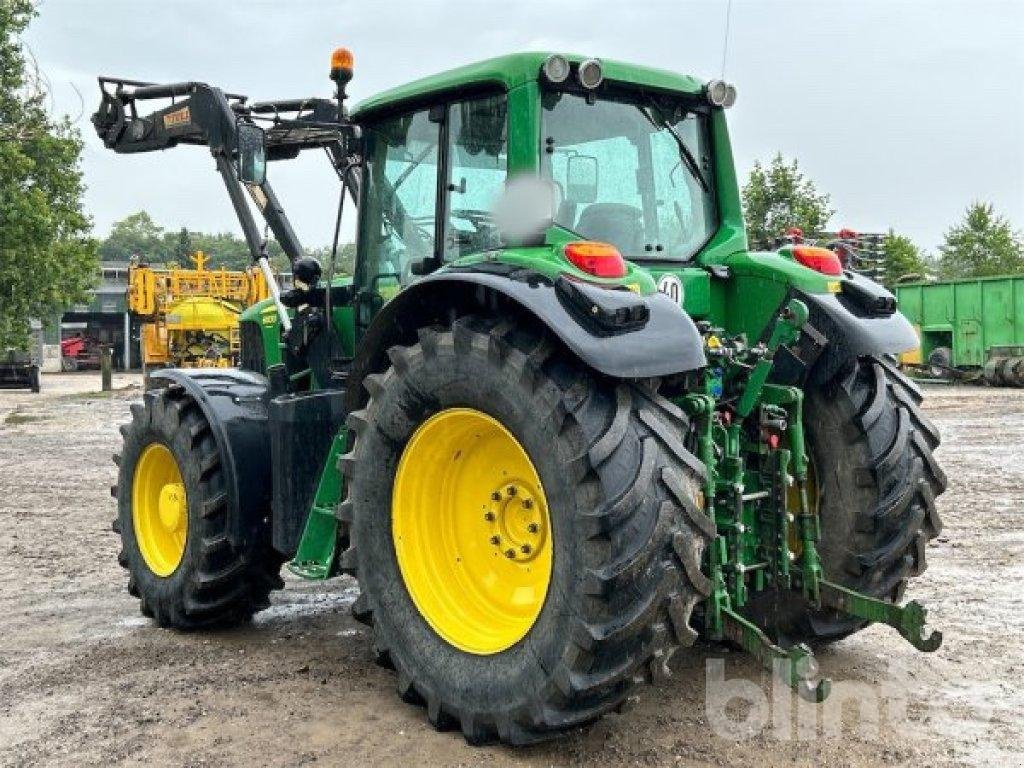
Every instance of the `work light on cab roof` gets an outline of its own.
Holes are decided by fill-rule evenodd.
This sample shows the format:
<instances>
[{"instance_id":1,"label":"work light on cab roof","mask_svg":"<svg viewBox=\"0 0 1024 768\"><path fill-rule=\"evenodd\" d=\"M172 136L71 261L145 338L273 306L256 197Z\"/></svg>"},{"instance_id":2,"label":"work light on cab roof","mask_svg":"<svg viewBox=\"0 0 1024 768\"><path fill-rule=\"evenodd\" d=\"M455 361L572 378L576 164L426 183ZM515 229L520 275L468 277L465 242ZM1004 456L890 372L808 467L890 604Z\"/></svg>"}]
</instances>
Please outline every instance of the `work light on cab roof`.
<instances>
[{"instance_id":1,"label":"work light on cab roof","mask_svg":"<svg viewBox=\"0 0 1024 768\"><path fill-rule=\"evenodd\" d=\"M588 90L592 90L598 87L603 80L603 71L601 63L598 59L591 58L582 62L578 69L578 79L581 85Z\"/></svg>"},{"instance_id":2,"label":"work light on cab roof","mask_svg":"<svg viewBox=\"0 0 1024 768\"><path fill-rule=\"evenodd\" d=\"M706 99L714 106L728 108L734 104L737 96L737 92L735 86L718 79L715 79L708 82L705 88Z\"/></svg>"},{"instance_id":3,"label":"work light on cab roof","mask_svg":"<svg viewBox=\"0 0 1024 768\"><path fill-rule=\"evenodd\" d=\"M563 83L568 79L571 70L569 62L566 57L560 54L553 54L547 58L542 66L542 71L544 76L550 83L557 84Z\"/></svg>"},{"instance_id":4,"label":"work light on cab roof","mask_svg":"<svg viewBox=\"0 0 1024 768\"><path fill-rule=\"evenodd\" d=\"M588 58L576 65L571 64L566 56L559 54L552 54L544 60L541 69L544 78L552 85L561 85L567 82L575 69L577 83L586 90L592 91L600 86L604 78L603 67L599 58Z\"/></svg>"}]
</instances>

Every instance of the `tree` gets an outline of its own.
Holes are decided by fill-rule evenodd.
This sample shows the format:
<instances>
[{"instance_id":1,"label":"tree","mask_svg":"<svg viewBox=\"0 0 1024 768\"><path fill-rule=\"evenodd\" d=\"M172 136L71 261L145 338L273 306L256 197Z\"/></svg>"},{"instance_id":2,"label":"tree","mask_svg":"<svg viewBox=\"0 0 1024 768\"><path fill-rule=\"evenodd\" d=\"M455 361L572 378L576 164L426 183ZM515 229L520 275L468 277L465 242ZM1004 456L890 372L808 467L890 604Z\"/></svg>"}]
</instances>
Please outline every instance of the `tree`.
<instances>
[{"instance_id":1,"label":"tree","mask_svg":"<svg viewBox=\"0 0 1024 768\"><path fill-rule=\"evenodd\" d=\"M228 232L210 233L191 231L184 227L176 232L166 230L155 222L147 212L140 211L114 223L108 236L99 247L100 254L106 260L127 262L134 254L139 254L144 262L151 264L176 263L186 268L191 267L191 256L198 250L206 254L210 268L225 268L231 270L243 270L252 264L250 251L244 239ZM267 246L272 267L279 271L288 271L290 267L283 250L277 241L270 239ZM352 243L340 246L336 268L341 273L351 274L354 260L355 247ZM325 267L329 254L329 248L312 248L309 253L320 258Z\"/></svg>"},{"instance_id":2,"label":"tree","mask_svg":"<svg viewBox=\"0 0 1024 768\"><path fill-rule=\"evenodd\" d=\"M168 241L164 229L156 224L146 211L138 211L113 224L110 234L100 245L99 252L102 258L109 261L127 262L132 257L138 255L145 263L159 263L167 261L174 254L175 248L178 244L176 235L171 235L172 241Z\"/></svg>"},{"instance_id":3,"label":"tree","mask_svg":"<svg viewBox=\"0 0 1024 768\"><path fill-rule=\"evenodd\" d=\"M335 265L335 272L339 275L353 275L356 251L356 247L354 243L339 244ZM326 274L329 265L331 252L330 245L311 249L306 252L320 261Z\"/></svg>"},{"instance_id":4,"label":"tree","mask_svg":"<svg viewBox=\"0 0 1024 768\"><path fill-rule=\"evenodd\" d=\"M188 258L193 254L194 250L189 232L186 227L182 227L178 234L178 238L174 250L174 259L181 263L187 263Z\"/></svg>"},{"instance_id":5,"label":"tree","mask_svg":"<svg viewBox=\"0 0 1024 768\"><path fill-rule=\"evenodd\" d=\"M834 211L830 206L830 195L818 192L813 182L805 178L795 159L789 162L778 152L767 167L756 161L742 192L748 238L752 247L768 248L791 227L799 227L808 238L820 235Z\"/></svg>"},{"instance_id":6,"label":"tree","mask_svg":"<svg viewBox=\"0 0 1024 768\"><path fill-rule=\"evenodd\" d=\"M252 259L246 240L228 232L214 233L190 232L190 238L194 250L201 250L209 257L211 266L222 267L232 270L243 270L252 264ZM267 249L272 265L282 263L287 266L288 262L281 247L274 239L268 241ZM187 264L187 259L181 263Z\"/></svg>"},{"instance_id":7,"label":"tree","mask_svg":"<svg viewBox=\"0 0 1024 768\"><path fill-rule=\"evenodd\" d=\"M147 212L140 211L114 223L108 236L101 244L99 250L105 260L126 262L137 253L145 263L158 264L173 262L186 267L191 266L190 258L195 251L201 250L208 256L210 267L223 267L233 270L242 270L252 262L247 243L241 238L231 233L207 233L191 231L184 227L176 232L166 230L155 222ZM269 240L268 252L272 260L284 254L277 241Z\"/></svg>"},{"instance_id":8,"label":"tree","mask_svg":"<svg viewBox=\"0 0 1024 768\"><path fill-rule=\"evenodd\" d=\"M968 207L961 222L948 230L943 244L939 246L939 271L945 278L977 277L1024 272L1024 236L1014 230L1005 218L996 214L991 204L975 202Z\"/></svg>"},{"instance_id":9,"label":"tree","mask_svg":"<svg viewBox=\"0 0 1024 768\"><path fill-rule=\"evenodd\" d=\"M0 348L28 346L30 318L50 318L68 305L85 299L85 293L97 275L96 243L89 236L91 223L81 207L84 188L79 164L82 148L80 136L68 119L54 120L46 113L44 79L36 69L28 66L19 38L36 12L31 0L0 0Z\"/></svg>"},{"instance_id":10,"label":"tree","mask_svg":"<svg viewBox=\"0 0 1024 768\"><path fill-rule=\"evenodd\" d=\"M901 277L912 275L923 276L927 270L927 264L918 247L907 236L896 234L891 227L883 243L884 272L887 284L891 286Z\"/></svg>"}]
</instances>

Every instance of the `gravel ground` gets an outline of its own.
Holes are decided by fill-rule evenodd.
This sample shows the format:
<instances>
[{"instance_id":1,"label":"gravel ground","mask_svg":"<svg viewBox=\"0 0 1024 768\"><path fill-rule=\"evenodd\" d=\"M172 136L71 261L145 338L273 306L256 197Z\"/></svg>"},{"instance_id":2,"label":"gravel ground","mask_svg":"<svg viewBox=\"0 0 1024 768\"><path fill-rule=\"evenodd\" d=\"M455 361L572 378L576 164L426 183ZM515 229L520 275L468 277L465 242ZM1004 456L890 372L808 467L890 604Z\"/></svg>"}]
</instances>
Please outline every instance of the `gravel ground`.
<instances>
[{"instance_id":1,"label":"gravel ground","mask_svg":"<svg viewBox=\"0 0 1024 768\"><path fill-rule=\"evenodd\" d=\"M930 607L930 623L945 632L945 645L934 655L919 654L886 627L873 627L819 654L822 669L843 693L859 693L862 707L846 706L840 729L829 729L835 709L797 707L795 719L784 716L791 703L747 657L710 645L675 655L672 680L641 689L630 707L560 741L524 750L468 747L458 734L433 732L421 710L397 699L393 674L372 664L367 630L350 618L348 609L358 592L350 578L312 585L292 579L249 627L213 633L183 634L157 629L140 616L116 561L118 543L109 526L116 511L108 490L115 477L111 460L130 401L140 396L138 377L116 377L114 394L98 395L98 374L44 375L42 395L0 391L0 765L169 765L390 765L414 760L423 765L828 765L833 766L1024 765L1024 533L1017 504L1024 486L1024 391L937 387L928 391L927 409L944 433L939 458L950 477L950 489L938 502L947 528L929 550L930 567L909 592ZM721 658L730 692L745 684L752 704L706 705L706 677ZM774 722L766 719L768 694L774 695Z\"/></svg>"}]
</instances>

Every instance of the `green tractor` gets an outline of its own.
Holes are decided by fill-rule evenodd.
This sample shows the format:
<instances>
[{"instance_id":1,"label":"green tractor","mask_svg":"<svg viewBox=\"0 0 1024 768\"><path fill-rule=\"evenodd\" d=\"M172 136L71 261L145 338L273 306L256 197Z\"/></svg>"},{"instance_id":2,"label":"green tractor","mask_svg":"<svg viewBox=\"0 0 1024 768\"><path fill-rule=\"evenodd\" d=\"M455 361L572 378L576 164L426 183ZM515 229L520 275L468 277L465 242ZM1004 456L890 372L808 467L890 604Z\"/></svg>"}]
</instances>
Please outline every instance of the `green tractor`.
<instances>
[{"instance_id":1,"label":"green tractor","mask_svg":"<svg viewBox=\"0 0 1024 768\"><path fill-rule=\"evenodd\" d=\"M345 104L353 57L342 48L331 58L335 97L258 102L195 81L164 85L101 77L102 102L92 121L108 149L127 154L190 144L208 147L273 297L242 314L239 369L158 370L122 432L115 524L130 592L159 626L190 630L241 623L266 606L284 565L306 580L353 575L361 586L353 616L372 627L374 653L396 673L401 698L424 705L435 728L459 728L470 742L531 743L592 721L621 705L638 682L667 676L670 656L701 638L739 645L778 670L807 699L822 700L830 686L814 675L810 646L839 640L874 622L890 625L921 651L939 647L919 603L900 604L908 580L925 569L925 544L941 530L934 500L947 483L932 455L940 436L920 408L921 391L896 368L893 357L918 343L890 292L841 266L831 251L795 244L767 254L748 251L725 111L736 98L733 86L640 66L559 54L521 53L484 61L387 91L350 109ZM306 256L266 175L266 166L322 149L341 180L338 227L347 201L358 210L357 259L352 277ZM278 290L253 208L293 263L294 287Z\"/></svg>"}]
</instances>

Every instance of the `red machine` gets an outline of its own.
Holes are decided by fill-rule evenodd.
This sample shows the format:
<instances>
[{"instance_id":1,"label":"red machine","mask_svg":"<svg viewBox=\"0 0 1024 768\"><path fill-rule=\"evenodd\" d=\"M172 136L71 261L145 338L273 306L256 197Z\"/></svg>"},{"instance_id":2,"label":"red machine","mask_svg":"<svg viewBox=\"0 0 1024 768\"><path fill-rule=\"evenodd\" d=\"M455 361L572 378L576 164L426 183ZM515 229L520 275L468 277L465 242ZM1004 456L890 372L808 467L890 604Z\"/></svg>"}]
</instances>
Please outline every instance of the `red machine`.
<instances>
[{"instance_id":1,"label":"red machine","mask_svg":"<svg viewBox=\"0 0 1024 768\"><path fill-rule=\"evenodd\" d=\"M95 338L78 334L64 339L60 342L62 365L62 371L73 371L83 369L100 368L100 343Z\"/></svg>"}]
</instances>

